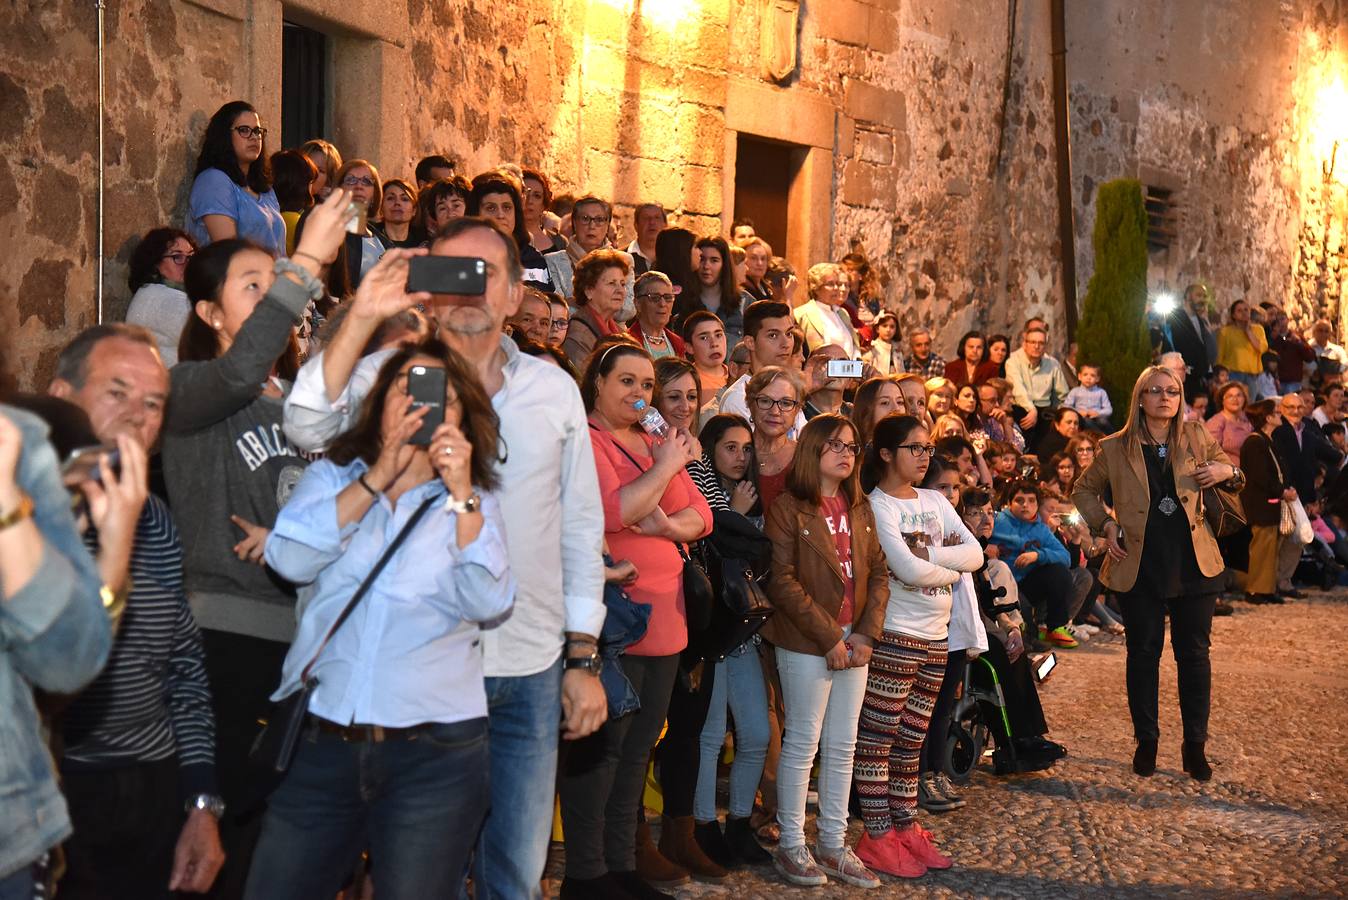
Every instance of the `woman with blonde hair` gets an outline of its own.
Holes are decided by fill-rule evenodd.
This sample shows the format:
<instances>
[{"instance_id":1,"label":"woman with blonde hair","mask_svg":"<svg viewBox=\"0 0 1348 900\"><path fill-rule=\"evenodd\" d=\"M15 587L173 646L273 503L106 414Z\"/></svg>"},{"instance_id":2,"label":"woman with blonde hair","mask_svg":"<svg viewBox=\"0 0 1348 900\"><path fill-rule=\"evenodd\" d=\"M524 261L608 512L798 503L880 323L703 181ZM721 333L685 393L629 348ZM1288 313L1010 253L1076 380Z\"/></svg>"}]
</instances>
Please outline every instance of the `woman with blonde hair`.
<instances>
[{"instance_id":1,"label":"woman with blonde hair","mask_svg":"<svg viewBox=\"0 0 1348 900\"><path fill-rule=\"evenodd\" d=\"M930 417L934 420L948 413L952 410L957 393L955 384L946 378L938 376L925 381L924 386L927 397L927 408Z\"/></svg>"},{"instance_id":2,"label":"woman with blonde hair","mask_svg":"<svg viewBox=\"0 0 1348 900\"><path fill-rule=\"evenodd\" d=\"M850 283L844 267L831 261L812 265L807 274L807 287L810 299L792 312L802 331L808 351L813 352L820 347L831 344L842 348L848 358L854 359L860 356L860 342L848 314L842 305L847 298Z\"/></svg>"},{"instance_id":3,"label":"woman with blonde hair","mask_svg":"<svg viewBox=\"0 0 1348 900\"><path fill-rule=\"evenodd\" d=\"M1072 500L1093 533L1105 537L1108 550L1099 575L1106 588L1118 594L1127 632L1126 685L1137 748L1133 760L1133 771L1145 777L1154 773L1159 735L1158 711L1159 667L1168 612L1171 625L1171 641L1178 671L1180 710L1184 728L1183 768L1199 781L1211 779L1211 769L1205 757L1211 691L1210 628L1224 564L1216 539L1205 519L1203 490L1221 485L1234 492L1244 487L1245 477L1201 424L1183 422L1183 384L1170 368L1152 366L1142 372L1133 388L1126 426L1101 441L1095 460L1077 480Z\"/></svg>"}]
</instances>

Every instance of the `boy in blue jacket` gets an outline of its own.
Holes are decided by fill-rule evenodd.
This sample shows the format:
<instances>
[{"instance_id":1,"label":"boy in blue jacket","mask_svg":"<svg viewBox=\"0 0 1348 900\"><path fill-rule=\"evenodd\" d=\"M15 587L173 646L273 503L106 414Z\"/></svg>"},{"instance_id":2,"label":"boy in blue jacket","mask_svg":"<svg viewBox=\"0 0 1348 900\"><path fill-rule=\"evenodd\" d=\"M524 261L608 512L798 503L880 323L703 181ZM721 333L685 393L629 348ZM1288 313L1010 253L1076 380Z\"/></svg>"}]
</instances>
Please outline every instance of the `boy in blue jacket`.
<instances>
[{"instance_id":1,"label":"boy in blue jacket","mask_svg":"<svg viewBox=\"0 0 1348 900\"><path fill-rule=\"evenodd\" d=\"M1019 588L1024 616L1028 622L1038 623L1038 640L1058 648L1071 649L1078 643L1066 627L1070 613L1072 589L1069 553L1049 527L1037 519L1041 494L1039 486L1032 481L1022 480L1013 484L1007 491L1008 504L996 517L989 548L996 547L999 558L1010 566Z\"/></svg>"}]
</instances>

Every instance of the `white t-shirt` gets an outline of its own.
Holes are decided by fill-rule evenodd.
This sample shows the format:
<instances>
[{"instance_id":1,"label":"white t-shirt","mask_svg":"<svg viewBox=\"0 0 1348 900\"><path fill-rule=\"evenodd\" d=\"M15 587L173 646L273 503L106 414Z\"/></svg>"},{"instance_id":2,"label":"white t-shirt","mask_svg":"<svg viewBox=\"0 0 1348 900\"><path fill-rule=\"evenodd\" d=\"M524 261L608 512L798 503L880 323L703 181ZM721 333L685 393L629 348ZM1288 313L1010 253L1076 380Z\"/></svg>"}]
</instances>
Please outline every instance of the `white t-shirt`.
<instances>
[{"instance_id":1,"label":"white t-shirt","mask_svg":"<svg viewBox=\"0 0 1348 900\"><path fill-rule=\"evenodd\" d=\"M964 573L977 571L983 564L983 550L946 498L935 490L916 489L916 498L907 500L895 498L877 487L869 495L880 541L888 562L890 594L884 629L928 640L941 640L947 638L952 606L952 587ZM924 560L913 554L909 544L925 547L929 558ZM944 546L948 535L958 535L960 543Z\"/></svg>"}]
</instances>

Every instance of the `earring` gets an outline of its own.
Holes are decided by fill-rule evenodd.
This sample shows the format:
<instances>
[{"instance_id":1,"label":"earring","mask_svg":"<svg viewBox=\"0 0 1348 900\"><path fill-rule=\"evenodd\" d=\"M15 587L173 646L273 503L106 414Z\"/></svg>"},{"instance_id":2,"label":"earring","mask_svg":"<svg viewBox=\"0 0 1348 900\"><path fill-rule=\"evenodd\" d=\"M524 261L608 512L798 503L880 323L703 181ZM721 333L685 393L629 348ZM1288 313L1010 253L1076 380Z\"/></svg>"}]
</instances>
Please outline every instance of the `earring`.
<instances>
[{"instance_id":1,"label":"earring","mask_svg":"<svg viewBox=\"0 0 1348 900\"><path fill-rule=\"evenodd\" d=\"M222 325L222 322L219 320L214 320L212 324L215 329L219 329Z\"/></svg>"}]
</instances>

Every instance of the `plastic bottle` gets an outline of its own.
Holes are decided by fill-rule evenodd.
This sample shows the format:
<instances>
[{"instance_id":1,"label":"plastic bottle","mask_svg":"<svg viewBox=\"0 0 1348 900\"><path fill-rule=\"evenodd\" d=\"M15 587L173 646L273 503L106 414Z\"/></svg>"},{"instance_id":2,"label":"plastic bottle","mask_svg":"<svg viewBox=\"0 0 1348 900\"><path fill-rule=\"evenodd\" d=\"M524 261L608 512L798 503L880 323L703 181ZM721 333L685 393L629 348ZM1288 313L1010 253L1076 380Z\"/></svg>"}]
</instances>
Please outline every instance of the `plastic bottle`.
<instances>
[{"instance_id":1,"label":"plastic bottle","mask_svg":"<svg viewBox=\"0 0 1348 900\"><path fill-rule=\"evenodd\" d=\"M648 434L657 441L662 441L668 438L670 432L670 428L667 422L656 408L648 406L644 400L638 400L633 406L640 415L639 424Z\"/></svg>"}]
</instances>

